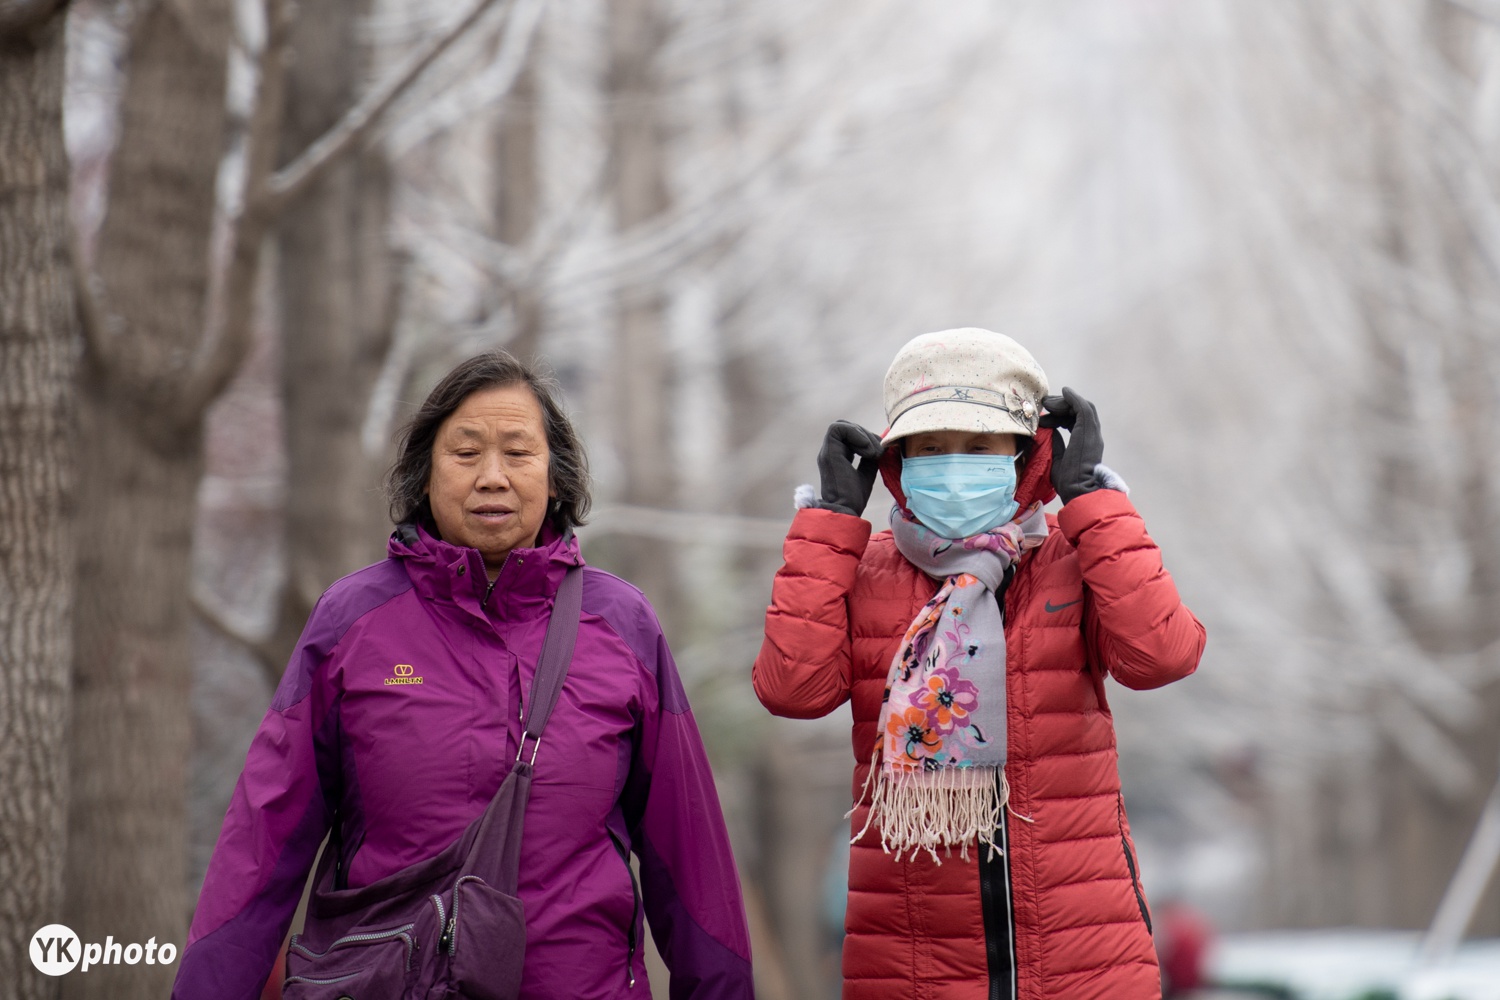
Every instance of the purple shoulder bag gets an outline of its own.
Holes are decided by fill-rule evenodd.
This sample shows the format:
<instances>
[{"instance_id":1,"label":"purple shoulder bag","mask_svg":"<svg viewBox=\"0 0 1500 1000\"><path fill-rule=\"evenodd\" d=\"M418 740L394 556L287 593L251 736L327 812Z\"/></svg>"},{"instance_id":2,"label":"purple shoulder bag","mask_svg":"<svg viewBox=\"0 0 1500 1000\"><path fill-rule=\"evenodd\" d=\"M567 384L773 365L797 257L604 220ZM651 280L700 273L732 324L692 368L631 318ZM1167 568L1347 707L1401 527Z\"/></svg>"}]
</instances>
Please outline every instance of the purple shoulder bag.
<instances>
[{"instance_id":1,"label":"purple shoulder bag","mask_svg":"<svg viewBox=\"0 0 1500 1000\"><path fill-rule=\"evenodd\" d=\"M541 655L526 704L529 708L516 761L484 813L441 853L358 889L337 888L337 849L324 849L303 932L291 939L283 997L290 1000L514 1000L519 996L525 948L525 914L517 889L521 839L535 762L544 728L559 695L573 652L581 611L582 569L569 568L556 594Z\"/></svg>"}]
</instances>

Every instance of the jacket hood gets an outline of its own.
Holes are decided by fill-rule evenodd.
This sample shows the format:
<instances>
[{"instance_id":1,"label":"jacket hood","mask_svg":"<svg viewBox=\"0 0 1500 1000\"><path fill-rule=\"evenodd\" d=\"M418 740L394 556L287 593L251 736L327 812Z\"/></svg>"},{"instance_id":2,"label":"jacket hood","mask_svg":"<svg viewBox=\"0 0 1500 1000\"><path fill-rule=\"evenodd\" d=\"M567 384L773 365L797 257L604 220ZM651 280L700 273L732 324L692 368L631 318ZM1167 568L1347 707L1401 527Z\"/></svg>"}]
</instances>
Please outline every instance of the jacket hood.
<instances>
[{"instance_id":1,"label":"jacket hood","mask_svg":"<svg viewBox=\"0 0 1500 1000\"><path fill-rule=\"evenodd\" d=\"M441 540L432 525L408 522L398 526L388 541L388 555L403 562L414 587L429 599L451 602L481 617L517 620L530 619L546 611L567 568L584 564L576 537L571 531L562 533L548 521L543 524L536 547L511 550L492 586L486 574L484 561L478 550Z\"/></svg>"},{"instance_id":2,"label":"jacket hood","mask_svg":"<svg viewBox=\"0 0 1500 1000\"><path fill-rule=\"evenodd\" d=\"M1016 490L1016 501L1022 512L1034 503L1047 503L1057 495L1049 477L1052 464L1052 435L1056 432L1050 428L1039 428L1034 436L1032 448ZM884 483L904 513L911 515L901 484L901 443L899 440L885 449L880 461L880 471Z\"/></svg>"}]
</instances>

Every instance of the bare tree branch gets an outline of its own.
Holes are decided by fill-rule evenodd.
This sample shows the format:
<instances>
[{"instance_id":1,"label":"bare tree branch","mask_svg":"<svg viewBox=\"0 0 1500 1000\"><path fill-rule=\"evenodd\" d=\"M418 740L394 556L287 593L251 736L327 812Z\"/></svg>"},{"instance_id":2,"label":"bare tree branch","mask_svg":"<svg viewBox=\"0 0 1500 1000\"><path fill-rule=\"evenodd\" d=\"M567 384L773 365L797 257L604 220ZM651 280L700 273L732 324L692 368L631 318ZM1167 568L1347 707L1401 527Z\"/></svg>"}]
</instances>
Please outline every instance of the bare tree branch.
<instances>
[{"instance_id":1,"label":"bare tree branch","mask_svg":"<svg viewBox=\"0 0 1500 1000\"><path fill-rule=\"evenodd\" d=\"M76 217L69 217L69 245L78 325L83 337L85 363L97 366L98 370L107 371L113 367L114 343L124 327L123 319L109 310L106 288L85 248L85 241ZM29 5L25 0L0 0L0 39L6 36L7 6L25 8ZM29 3L33 9L48 7L48 0Z\"/></svg>"},{"instance_id":2,"label":"bare tree branch","mask_svg":"<svg viewBox=\"0 0 1500 1000\"><path fill-rule=\"evenodd\" d=\"M16 37L41 25L65 6L67 0L0 0L0 39Z\"/></svg>"},{"instance_id":3,"label":"bare tree branch","mask_svg":"<svg viewBox=\"0 0 1500 1000\"><path fill-rule=\"evenodd\" d=\"M1450 733L1435 724L1406 699L1394 698L1382 702L1376 708L1377 716L1384 731L1398 750L1426 777L1440 794L1450 801L1461 802L1481 787L1478 771Z\"/></svg>"},{"instance_id":4,"label":"bare tree branch","mask_svg":"<svg viewBox=\"0 0 1500 1000\"><path fill-rule=\"evenodd\" d=\"M118 316L111 315L107 308L106 291L100 278L92 268L83 250L82 239L75 222L70 223L70 244L74 285L79 325L83 335L86 360L106 370L111 366L113 340L124 324Z\"/></svg>"},{"instance_id":5,"label":"bare tree branch","mask_svg":"<svg viewBox=\"0 0 1500 1000\"><path fill-rule=\"evenodd\" d=\"M242 211L235 224L228 258L211 294L207 327L176 405L183 414L200 414L232 378L249 348L254 319L254 294L260 272L259 264L263 241L275 216L257 194L264 189L274 163L284 110L285 69L294 10L291 0L266 0L266 38L259 61L256 90L245 143L246 170Z\"/></svg>"},{"instance_id":6,"label":"bare tree branch","mask_svg":"<svg viewBox=\"0 0 1500 1000\"><path fill-rule=\"evenodd\" d=\"M184 0L156 0L172 11L188 39L197 47L199 51L206 54L215 52L220 46L213 38L213 31L206 26L203 5L195 5Z\"/></svg>"},{"instance_id":7,"label":"bare tree branch","mask_svg":"<svg viewBox=\"0 0 1500 1000\"><path fill-rule=\"evenodd\" d=\"M808 89L817 99L807 102L808 112L768 127L744 144L755 151L748 158L739 150L727 153L721 167L704 174L727 178L712 189L685 200L670 211L621 233L614 243L573 261L560 279L571 301L612 296L634 288L650 287L687 262L721 246L755 209L754 191L788 175L810 169L797 161L799 150L812 136L828 131L849 117L858 75L848 70L859 57L858 45L851 45L833 65L822 81ZM474 262L513 286L529 287L542 283L561 256L572 249L562 241L572 233L576 213L537 237L526 247L505 246L461 220L451 219L440 237L445 245L461 247ZM954 62L955 70L945 78L942 94L967 85L995 41L988 34L969 44ZM613 163L606 159L598 181L600 194ZM587 195L580 204L592 203Z\"/></svg>"},{"instance_id":8,"label":"bare tree branch","mask_svg":"<svg viewBox=\"0 0 1500 1000\"><path fill-rule=\"evenodd\" d=\"M394 278L388 283L380 315L381 321L376 332L366 347L370 355L379 357L382 361L379 367L383 369L392 352L396 349L396 333L400 318L404 314L407 286L407 275L409 268L409 253L403 248L396 248L391 253L390 271Z\"/></svg>"},{"instance_id":9,"label":"bare tree branch","mask_svg":"<svg viewBox=\"0 0 1500 1000\"><path fill-rule=\"evenodd\" d=\"M392 156L398 158L437 134L469 119L483 108L498 102L509 94L523 69L545 7L545 0L518 0L507 15L510 21L500 52L491 65L452 94L423 108L396 127L391 143Z\"/></svg>"},{"instance_id":10,"label":"bare tree branch","mask_svg":"<svg viewBox=\"0 0 1500 1000\"><path fill-rule=\"evenodd\" d=\"M1488 24L1500 26L1500 7L1483 0L1441 0L1446 4Z\"/></svg>"},{"instance_id":11,"label":"bare tree branch","mask_svg":"<svg viewBox=\"0 0 1500 1000\"><path fill-rule=\"evenodd\" d=\"M411 323L398 323L394 340L385 356L379 375L370 390L360 436L361 445L366 455L373 456L380 454L390 439L390 433L400 395L407 381L422 338L421 326Z\"/></svg>"},{"instance_id":12,"label":"bare tree branch","mask_svg":"<svg viewBox=\"0 0 1500 1000\"><path fill-rule=\"evenodd\" d=\"M243 647L252 654L273 688L281 681L281 664L273 654L269 638L256 635L232 621L220 606L198 587L194 587L190 593L191 606L203 623L227 639Z\"/></svg>"},{"instance_id":13,"label":"bare tree branch","mask_svg":"<svg viewBox=\"0 0 1500 1000\"><path fill-rule=\"evenodd\" d=\"M375 87L331 129L311 145L291 163L270 177L259 197L267 210L274 213L302 191L348 150L366 138L388 110L436 60L452 47L498 0L476 0L472 7L440 36L431 41Z\"/></svg>"},{"instance_id":14,"label":"bare tree branch","mask_svg":"<svg viewBox=\"0 0 1500 1000\"><path fill-rule=\"evenodd\" d=\"M187 383L177 402L182 413L199 413L229 382L248 349L255 315L254 303L264 239L280 213L299 194L364 139L388 111L441 55L453 46L499 0L477 0L468 12L368 93L342 119L287 166L273 172L284 106L285 68L294 9L290 0L266 0L267 38L260 57L256 96L246 138L246 172L240 217L236 220L231 248L210 309L207 332L195 356Z\"/></svg>"},{"instance_id":15,"label":"bare tree branch","mask_svg":"<svg viewBox=\"0 0 1500 1000\"><path fill-rule=\"evenodd\" d=\"M382 321L376 337L372 341L369 348L371 354L379 356L381 360L374 378L368 385L365 397L365 414L361 425L360 440L363 451L369 456L379 455L388 437L388 426L390 410L383 397L388 390L388 378L398 378L404 382L404 370L408 359L403 359L404 346L398 334L405 311L410 269L410 253L403 248L392 252L391 270L392 278L382 313Z\"/></svg>"}]
</instances>

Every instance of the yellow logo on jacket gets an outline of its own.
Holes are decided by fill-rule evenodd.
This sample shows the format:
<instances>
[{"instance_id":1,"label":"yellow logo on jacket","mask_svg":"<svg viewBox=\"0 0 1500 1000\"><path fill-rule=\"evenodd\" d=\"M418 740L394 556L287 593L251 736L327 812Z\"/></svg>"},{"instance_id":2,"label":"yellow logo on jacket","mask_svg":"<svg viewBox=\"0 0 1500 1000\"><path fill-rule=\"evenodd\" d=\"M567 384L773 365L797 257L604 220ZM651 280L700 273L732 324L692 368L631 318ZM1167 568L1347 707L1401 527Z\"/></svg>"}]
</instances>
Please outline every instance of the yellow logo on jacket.
<instances>
[{"instance_id":1,"label":"yellow logo on jacket","mask_svg":"<svg viewBox=\"0 0 1500 1000\"><path fill-rule=\"evenodd\" d=\"M385 685L396 685L423 684L423 676L414 676L414 667L410 664L396 664L393 668L393 675L384 679Z\"/></svg>"}]
</instances>

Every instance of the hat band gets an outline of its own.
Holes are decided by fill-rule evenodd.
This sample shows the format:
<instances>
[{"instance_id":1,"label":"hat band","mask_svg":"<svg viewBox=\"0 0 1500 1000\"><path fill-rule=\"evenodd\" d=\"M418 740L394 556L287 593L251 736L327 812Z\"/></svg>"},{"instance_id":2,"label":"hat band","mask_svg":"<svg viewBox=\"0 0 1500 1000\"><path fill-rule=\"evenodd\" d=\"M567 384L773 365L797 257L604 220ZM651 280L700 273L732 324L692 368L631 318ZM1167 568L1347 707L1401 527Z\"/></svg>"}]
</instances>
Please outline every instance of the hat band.
<instances>
[{"instance_id":1,"label":"hat band","mask_svg":"<svg viewBox=\"0 0 1500 1000\"><path fill-rule=\"evenodd\" d=\"M901 400L887 418L891 426L909 411L921 405L942 402L963 402L998 409L1010 414L1025 426L1035 427L1036 407L1032 405L1030 414L1026 413L1025 401L1014 393L1009 400L1006 395L996 391L974 387L956 386L943 386L929 388L912 394Z\"/></svg>"}]
</instances>

